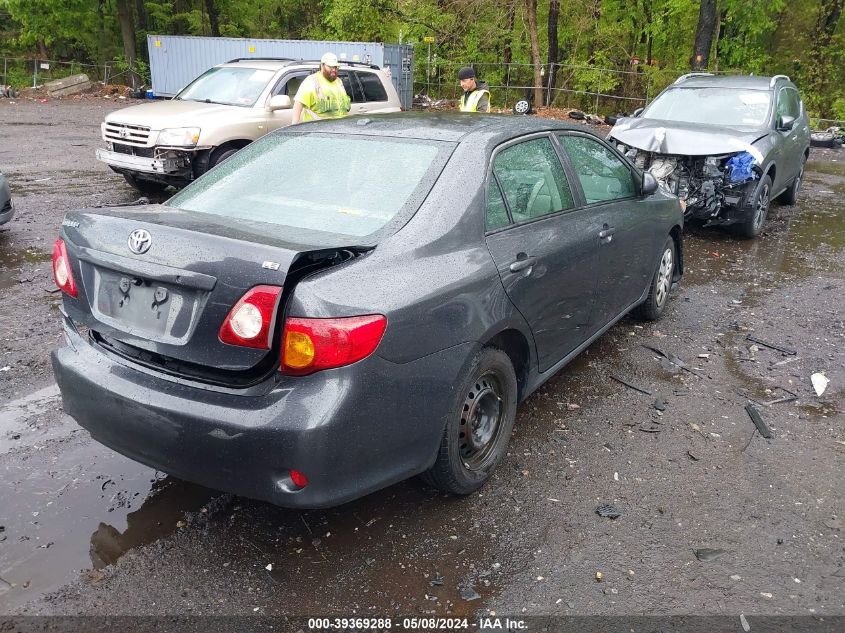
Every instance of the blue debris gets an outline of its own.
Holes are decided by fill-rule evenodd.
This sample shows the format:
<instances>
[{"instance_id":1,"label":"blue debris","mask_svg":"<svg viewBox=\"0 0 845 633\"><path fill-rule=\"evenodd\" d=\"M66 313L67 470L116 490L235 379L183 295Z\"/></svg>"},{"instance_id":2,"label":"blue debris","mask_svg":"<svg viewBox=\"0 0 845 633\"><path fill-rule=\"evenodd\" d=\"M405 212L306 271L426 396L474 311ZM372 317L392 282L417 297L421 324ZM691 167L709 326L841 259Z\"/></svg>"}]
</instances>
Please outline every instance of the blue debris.
<instances>
[{"instance_id":1,"label":"blue debris","mask_svg":"<svg viewBox=\"0 0 845 633\"><path fill-rule=\"evenodd\" d=\"M752 168L756 163L754 156L747 152L742 152L728 159L726 166L730 171L729 178L730 182L743 182L754 178L755 176Z\"/></svg>"}]
</instances>

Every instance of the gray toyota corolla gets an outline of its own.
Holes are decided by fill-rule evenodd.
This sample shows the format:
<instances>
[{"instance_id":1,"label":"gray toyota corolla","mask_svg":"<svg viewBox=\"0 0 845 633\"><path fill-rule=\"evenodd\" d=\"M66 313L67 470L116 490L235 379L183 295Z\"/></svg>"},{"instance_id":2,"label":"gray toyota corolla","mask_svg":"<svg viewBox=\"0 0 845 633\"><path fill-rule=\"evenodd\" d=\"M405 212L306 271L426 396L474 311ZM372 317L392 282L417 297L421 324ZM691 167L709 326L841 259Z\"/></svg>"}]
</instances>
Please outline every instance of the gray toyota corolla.
<instances>
[{"instance_id":1,"label":"gray toyota corolla","mask_svg":"<svg viewBox=\"0 0 845 633\"><path fill-rule=\"evenodd\" d=\"M163 204L68 212L54 249L53 272L61 290L67 345L52 354L65 410L102 443L134 459L186 480L287 506L322 507L339 504L417 474L441 489L465 495L483 485L505 454L518 404L632 308L644 319L658 319L682 270L682 212L677 198L658 191L655 181L586 129L529 117L403 114L305 124L274 133L249 146Z\"/></svg>"}]
</instances>

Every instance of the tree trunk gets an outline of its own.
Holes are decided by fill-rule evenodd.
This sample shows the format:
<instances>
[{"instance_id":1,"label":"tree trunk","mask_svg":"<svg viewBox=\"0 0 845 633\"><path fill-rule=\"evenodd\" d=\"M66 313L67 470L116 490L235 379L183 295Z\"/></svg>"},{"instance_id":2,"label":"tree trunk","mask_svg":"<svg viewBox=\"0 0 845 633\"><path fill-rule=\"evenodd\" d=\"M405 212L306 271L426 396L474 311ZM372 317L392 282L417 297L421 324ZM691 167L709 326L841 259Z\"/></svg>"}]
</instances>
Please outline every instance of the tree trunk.
<instances>
[{"instance_id":1,"label":"tree trunk","mask_svg":"<svg viewBox=\"0 0 845 633\"><path fill-rule=\"evenodd\" d=\"M702 70L706 69L708 65L712 41L715 28L717 11L716 0L701 0L699 16L696 32L693 53L689 63L692 70Z\"/></svg>"},{"instance_id":2,"label":"tree trunk","mask_svg":"<svg viewBox=\"0 0 845 633\"><path fill-rule=\"evenodd\" d=\"M144 1L145 0L135 0L135 4L138 28L142 31L146 33L148 26L148 16Z\"/></svg>"},{"instance_id":3,"label":"tree trunk","mask_svg":"<svg viewBox=\"0 0 845 633\"><path fill-rule=\"evenodd\" d=\"M37 43L39 58L45 60L49 59L49 54L45 42L43 38L38 38Z\"/></svg>"},{"instance_id":4,"label":"tree trunk","mask_svg":"<svg viewBox=\"0 0 845 633\"><path fill-rule=\"evenodd\" d=\"M548 79L549 84L553 89L556 84L557 65L559 61L558 32L558 24L560 9L560 0L550 0L548 22L548 40L549 44L548 55L548 62L550 75ZM546 105L550 106L553 100L552 94L550 90Z\"/></svg>"},{"instance_id":5,"label":"tree trunk","mask_svg":"<svg viewBox=\"0 0 845 633\"><path fill-rule=\"evenodd\" d=\"M809 67L807 71L808 96L813 101L823 115L828 113L832 102L832 91L826 89L831 73L830 45L845 4L845 0L820 0L816 25L809 54Z\"/></svg>"},{"instance_id":6,"label":"tree trunk","mask_svg":"<svg viewBox=\"0 0 845 633\"><path fill-rule=\"evenodd\" d=\"M214 37L220 37L219 22L219 10L215 1L216 0L205 0L205 3L209 18L211 29L211 35Z\"/></svg>"},{"instance_id":7,"label":"tree trunk","mask_svg":"<svg viewBox=\"0 0 845 633\"><path fill-rule=\"evenodd\" d=\"M128 0L116 0L119 20L123 42L124 53L127 62L130 68L129 77L131 87L136 91L140 83L139 77L134 71L136 59L136 51L135 28L133 12Z\"/></svg>"},{"instance_id":8,"label":"tree trunk","mask_svg":"<svg viewBox=\"0 0 845 633\"><path fill-rule=\"evenodd\" d=\"M509 65L512 61L512 49L513 31L515 22L516 6L516 2L512 1L508 6L506 28L505 42L502 59L505 66Z\"/></svg>"},{"instance_id":9,"label":"tree trunk","mask_svg":"<svg viewBox=\"0 0 845 633\"><path fill-rule=\"evenodd\" d=\"M537 19L537 0L526 0L526 6L528 21L532 63L534 68L534 103L535 107L539 107L543 102L543 91L541 66L542 66L539 43Z\"/></svg>"}]
</instances>

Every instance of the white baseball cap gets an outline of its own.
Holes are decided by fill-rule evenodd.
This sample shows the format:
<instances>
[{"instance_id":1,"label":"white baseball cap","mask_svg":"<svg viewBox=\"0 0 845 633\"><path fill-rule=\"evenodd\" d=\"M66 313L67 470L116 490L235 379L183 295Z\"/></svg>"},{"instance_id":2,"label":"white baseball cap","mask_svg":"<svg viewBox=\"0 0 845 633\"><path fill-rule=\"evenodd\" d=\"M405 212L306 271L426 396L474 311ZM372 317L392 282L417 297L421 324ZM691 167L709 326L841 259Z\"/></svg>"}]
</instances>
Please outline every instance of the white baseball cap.
<instances>
[{"instance_id":1,"label":"white baseball cap","mask_svg":"<svg viewBox=\"0 0 845 633\"><path fill-rule=\"evenodd\" d=\"M321 57L320 63L332 67L339 67L339 62L337 56L333 53L327 52Z\"/></svg>"}]
</instances>

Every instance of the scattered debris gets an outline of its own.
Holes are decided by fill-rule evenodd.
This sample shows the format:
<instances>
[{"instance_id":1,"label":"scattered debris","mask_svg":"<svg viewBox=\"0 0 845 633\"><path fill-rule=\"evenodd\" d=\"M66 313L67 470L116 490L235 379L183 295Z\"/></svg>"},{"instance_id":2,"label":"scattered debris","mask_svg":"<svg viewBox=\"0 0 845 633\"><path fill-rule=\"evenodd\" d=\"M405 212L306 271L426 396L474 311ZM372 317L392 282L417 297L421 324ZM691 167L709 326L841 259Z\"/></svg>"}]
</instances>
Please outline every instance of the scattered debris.
<instances>
[{"instance_id":1,"label":"scattered debris","mask_svg":"<svg viewBox=\"0 0 845 633\"><path fill-rule=\"evenodd\" d=\"M736 574L730 576L731 580L735 581L739 581L741 580L741 576Z\"/></svg>"},{"instance_id":2,"label":"scattered debris","mask_svg":"<svg viewBox=\"0 0 845 633\"><path fill-rule=\"evenodd\" d=\"M786 355L791 356L797 355L797 351L777 345L778 344L771 343L748 334L745 339L758 344L781 352Z\"/></svg>"},{"instance_id":3,"label":"scattered debris","mask_svg":"<svg viewBox=\"0 0 845 633\"><path fill-rule=\"evenodd\" d=\"M270 564L266 565L265 568L267 571L271 571L273 570L273 566L271 562Z\"/></svg>"},{"instance_id":4,"label":"scattered debris","mask_svg":"<svg viewBox=\"0 0 845 633\"><path fill-rule=\"evenodd\" d=\"M0 372L6 372L11 370L11 367L9 366L5 366L1 368L0 367Z\"/></svg>"},{"instance_id":5,"label":"scattered debris","mask_svg":"<svg viewBox=\"0 0 845 633\"><path fill-rule=\"evenodd\" d=\"M773 438L771 431L768 426L762 418L758 410L752 405L746 405L745 409L749 416L752 420L760 433L764 438L769 439Z\"/></svg>"},{"instance_id":6,"label":"scattered debris","mask_svg":"<svg viewBox=\"0 0 845 633\"><path fill-rule=\"evenodd\" d=\"M437 572L434 579L430 581L430 585L433 586L443 586L444 584L444 580L442 576Z\"/></svg>"},{"instance_id":7,"label":"scattered debris","mask_svg":"<svg viewBox=\"0 0 845 633\"><path fill-rule=\"evenodd\" d=\"M598 582L602 582L603 578L603 576L602 572L598 571L597 571L595 575L595 580Z\"/></svg>"},{"instance_id":8,"label":"scattered debris","mask_svg":"<svg viewBox=\"0 0 845 633\"><path fill-rule=\"evenodd\" d=\"M692 550L697 559L702 562L710 562L718 558L726 552L726 550L720 549L703 548L694 550Z\"/></svg>"},{"instance_id":9,"label":"scattered debris","mask_svg":"<svg viewBox=\"0 0 845 633\"><path fill-rule=\"evenodd\" d=\"M843 526L842 520L836 519L824 521L824 525L830 529L835 530L842 530Z\"/></svg>"},{"instance_id":10,"label":"scattered debris","mask_svg":"<svg viewBox=\"0 0 845 633\"><path fill-rule=\"evenodd\" d=\"M764 592L760 592L760 595L764 597L769 599L773 598L773 594L772 593Z\"/></svg>"},{"instance_id":11,"label":"scattered debris","mask_svg":"<svg viewBox=\"0 0 845 633\"><path fill-rule=\"evenodd\" d=\"M817 396L821 396L825 391L829 383L829 379L822 373L818 372L811 375L811 381Z\"/></svg>"},{"instance_id":12,"label":"scattered debris","mask_svg":"<svg viewBox=\"0 0 845 633\"><path fill-rule=\"evenodd\" d=\"M783 387L776 387L789 395L762 403L760 403L767 407L776 404L794 401L799 399L799 396L793 392Z\"/></svg>"},{"instance_id":13,"label":"scattered debris","mask_svg":"<svg viewBox=\"0 0 845 633\"><path fill-rule=\"evenodd\" d=\"M637 430L648 433L660 433L663 429L658 422L650 422L649 423L645 423L639 426Z\"/></svg>"},{"instance_id":14,"label":"scattered debris","mask_svg":"<svg viewBox=\"0 0 845 633\"><path fill-rule=\"evenodd\" d=\"M749 633L750 631L750 626L745 617L744 614L740 614L740 623L744 633Z\"/></svg>"},{"instance_id":15,"label":"scattered debris","mask_svg":"<svg viewBox=\"0 0 845 633\"><path fill-rule=\"evenodd\" d=\"M617 508L612 505L608 504L604 504L597 507L594 511L600 516L606 518L615 519L621 517L621 512Z\"/></svg>"},{"instance_id":16,"label":"scattered debris","mask_svg":"<svg viewBox=\"0 0 845 633\"><path fill-rule=\"evenodd\" d=\"M657 411L665 411L666 407L666 405L663 399L659 397L654 401L653 405L654 407Z\"/></svg>"},{"instance_id":17,"label":"scattered debris","mask_svg":"<svg viewBox=\"0 0 845 633\"><path fill-rule=\"evenodd\" d=\"M462 599L466 601L471 601L476 600L481 598L480 594L478 594L472 586L459 586L459 593Z\"/></svg>"},{"instance_id":18,"label":"scattered debris","mask_svg":"<svg viewBox=\"0 0 845 633\"><path fill-rule=\"evenodd\" d=\"M645 395L653 396L652 392L645 389L637 386L619 377L614 375L610 375L610 379L611 378L632 389Z\"/></svg>"},{"instance_id":19,"label":"scattered debris","mask_svg":"<svg viewBox=\"0 0 845 633\"><path fill-rule=\"evenodd\" d=\"M658 348L648 345L643 344L643 347L657 354L679 368L688 372L700 378L704 377L701 373L690 367L681 359L673 354L664 352Z\"/></svg>"},{"instance_id":20,"label":"scattered debris","mask_svg":"<svg viewBox=\"0 0 845 633\"><path fill-rule=\"evenodd\" d=\"M698 456L694 455L691 451L687 451L687 455L694 461L699 461L700 459Z\"/></svg>"}]
</instances>

